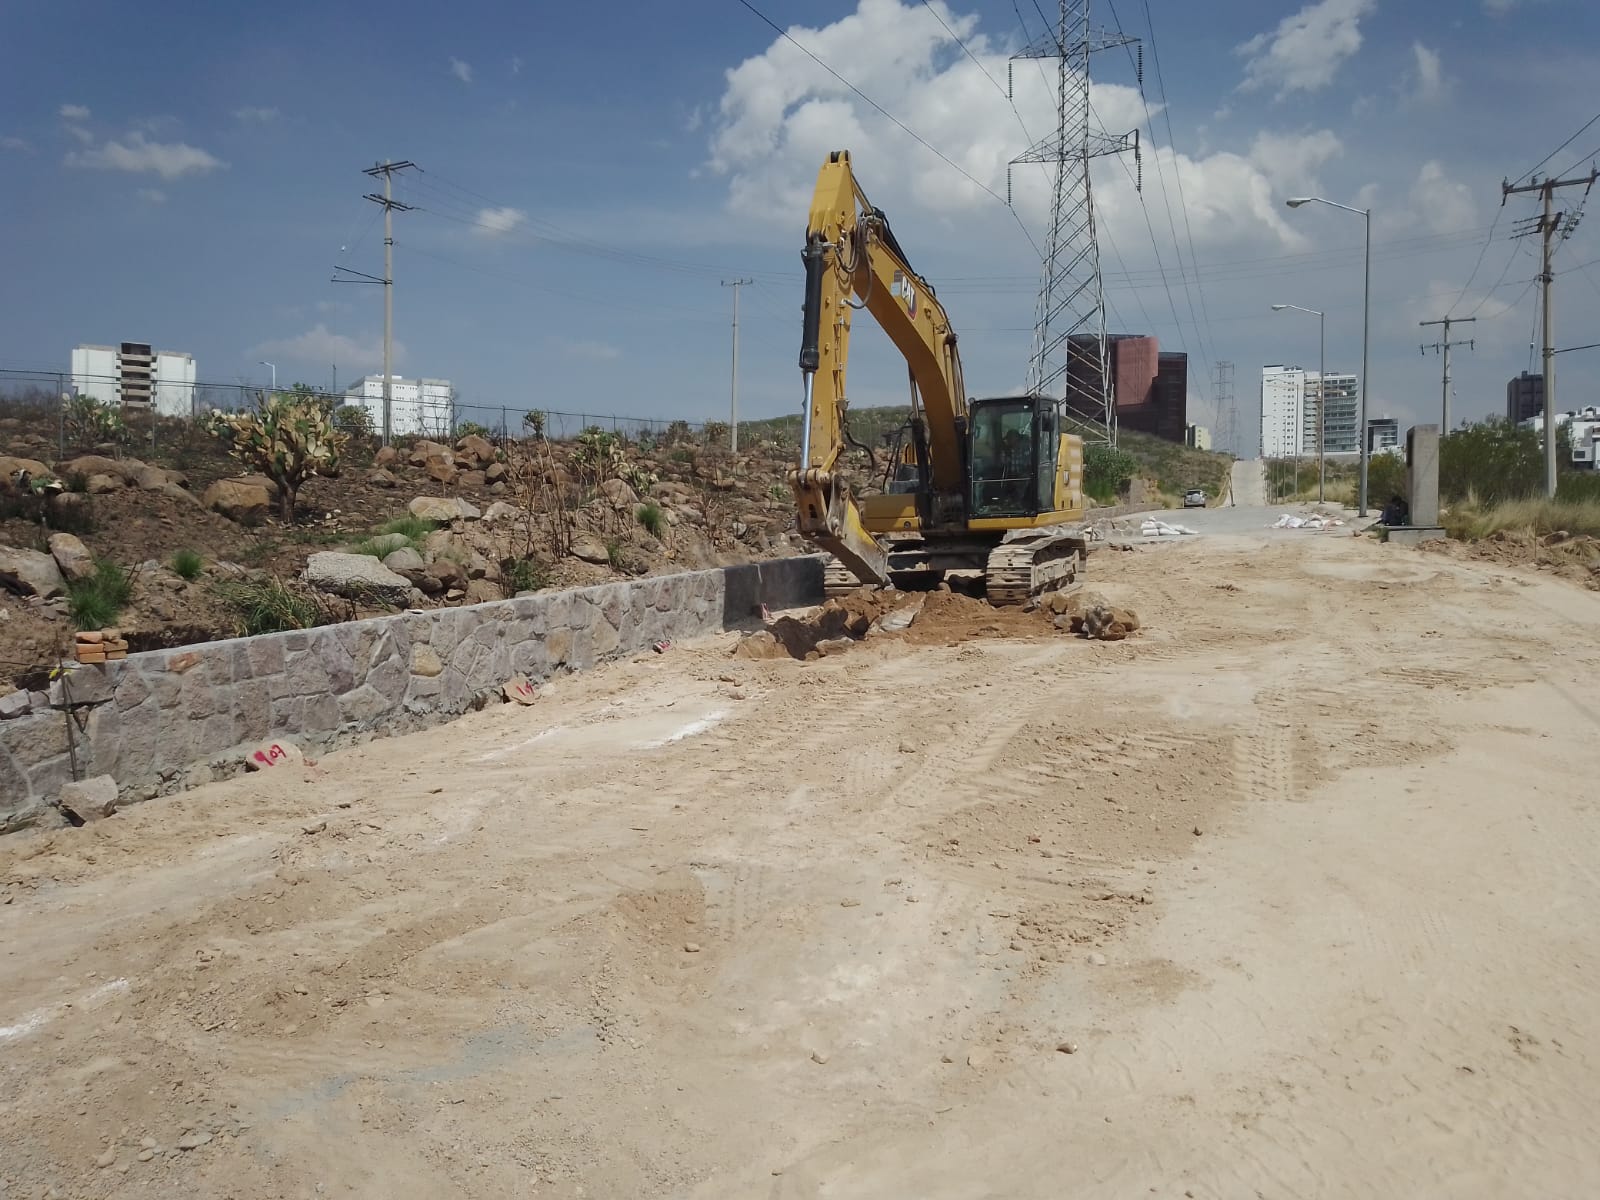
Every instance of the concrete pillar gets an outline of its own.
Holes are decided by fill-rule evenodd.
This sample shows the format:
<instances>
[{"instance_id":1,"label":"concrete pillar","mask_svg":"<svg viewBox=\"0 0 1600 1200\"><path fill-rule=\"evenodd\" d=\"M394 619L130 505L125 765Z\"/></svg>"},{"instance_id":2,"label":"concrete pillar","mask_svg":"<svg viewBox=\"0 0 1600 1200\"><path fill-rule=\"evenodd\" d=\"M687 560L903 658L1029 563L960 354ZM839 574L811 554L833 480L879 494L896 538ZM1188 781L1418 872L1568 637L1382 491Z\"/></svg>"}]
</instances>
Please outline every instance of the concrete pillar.
<instances>
[{"instance_id":1,"label":"concrete pillar","mask_svg":"<svg viewBox=\"0 0 1600 1200\"><path fill-rule=\"evenodd\" d=\"M1410 524L1415 527L1436 527L1439 523L1439 457L1440 427L1436 425L1421 425L1409 428L1406 441L1408 498L1410 513Z\"/></svg>"}]
</instances>

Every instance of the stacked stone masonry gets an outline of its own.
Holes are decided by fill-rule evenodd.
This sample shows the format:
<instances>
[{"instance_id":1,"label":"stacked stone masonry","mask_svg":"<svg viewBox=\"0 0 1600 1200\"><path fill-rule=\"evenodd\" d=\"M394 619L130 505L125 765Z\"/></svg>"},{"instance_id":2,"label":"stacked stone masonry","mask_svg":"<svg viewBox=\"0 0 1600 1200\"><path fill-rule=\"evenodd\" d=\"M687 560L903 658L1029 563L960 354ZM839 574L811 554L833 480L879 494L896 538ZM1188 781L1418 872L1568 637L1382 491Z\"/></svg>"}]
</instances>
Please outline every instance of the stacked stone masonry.
<instances>
[{"instance_id":1,"label":"stacked stone masonry","mask_svg":"<svg viewBox=\"0 0 1600 1200\"><path fill-rule=\"evenodd\" d=\"M117 781L124 804L193 786L240 770L244 749L267 738L286 737L308 750L435 725L487 702L507 679L520 674L536 681L673 641L755 624L763 604L773 610L821 602L822 560L812 556L604 585L457 608L416 611L350 623L131 655L123 661L77 668L45 693L0 697L0 793L0 833L33 824L73 777L73 753L80 779L107 773ZM69 747L65 701L78 707Z\"/></svg>"}]
</instances>

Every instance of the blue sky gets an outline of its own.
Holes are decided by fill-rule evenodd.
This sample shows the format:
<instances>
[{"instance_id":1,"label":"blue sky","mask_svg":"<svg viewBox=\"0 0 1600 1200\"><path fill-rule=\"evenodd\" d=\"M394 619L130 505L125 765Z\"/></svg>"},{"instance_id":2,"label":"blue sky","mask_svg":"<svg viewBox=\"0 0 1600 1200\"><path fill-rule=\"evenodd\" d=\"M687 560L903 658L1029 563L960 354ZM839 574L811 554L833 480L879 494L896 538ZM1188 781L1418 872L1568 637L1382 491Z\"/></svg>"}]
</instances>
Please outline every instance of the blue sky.
<instances>
[{"instance_id":1,"label":"blue sky","mask_svg":"<svg viewBox=\"0 0 1600 1200\"><path fill-rule=\"evenodd\" d=\"M1038 260L1010 211L971 181L1004 195L1007 162L1046 130L1054 106L1036 66L1017 63L1015 109L1002 93L1008 55L1041 28L1033 0L935 4L969 56L919 2L754 0L760 9L969 174L964 177L825 74L736 0L667 5L177 4L155 0L130 21L126 5L60 2L4 15L8 68L1 83L0 367L65 369L72 345L137 339L196 354L202 380L264 382L271 359L281 380L347 380L380 367L381 288L329 283L334 263L381 275L381 220L362 169L385 157L418 162L395 193L417 210L396 216L396 370L453 380L464 404L700 419L727 412L730 292L719 281L743 276L740 395L747 416L798 409L799 261L807 196L826 149L850 147L863 182L953 316L976 395L1018 388L1028 352ZM1213 425L1210 362L1234 362L1240 426L1253 431L1260 364L1316 361L1315 320L1267 311L1272 302L1327 309L1330 370L1359 365L1361 220L1317 205L1290 213L1280 200L1301 192L1374 209L1372 413L1436 417L1440 369L1418 320L1476 313L1476 350L1457 353L1455 412L1475 416L1501 407L1505 380L1530 364L1536 244L1506 237L1535 204L1518 197L1500 215L1500 180L1525 173L1600 110L1600 14L1583 0L1474 0L1445 6L1377 0L1187 4L1120 0L1114 17L1147 40L1144 97L1125 54L1096 59L1094 107L1108 130L1146 129L1142 203L1123 163L1096 164L1110 324L1191 352L1191 418ZM1600 341L1600 236L1590 222L1558 250L1557 345ZM901 401L904 369L880 336L854 343L851 394L856 405ZM1561 407L1600 402L1600 351L1560 357ZM1016 217L1042 242L1045 192L1040 175L1016 171ZM1564 172L1600 149L1599 122L1548 162Z\"/></svg>"}]
</instances>

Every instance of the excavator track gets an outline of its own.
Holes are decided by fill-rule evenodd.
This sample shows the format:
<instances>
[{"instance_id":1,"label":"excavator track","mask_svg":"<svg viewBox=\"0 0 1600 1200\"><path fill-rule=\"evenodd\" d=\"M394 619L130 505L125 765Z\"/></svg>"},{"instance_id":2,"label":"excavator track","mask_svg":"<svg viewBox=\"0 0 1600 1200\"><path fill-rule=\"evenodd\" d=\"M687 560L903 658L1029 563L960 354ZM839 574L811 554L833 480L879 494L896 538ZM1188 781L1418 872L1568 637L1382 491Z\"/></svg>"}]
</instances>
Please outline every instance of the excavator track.
<instances>
[{"instance_id":1,"label":"excavator track","mask_svg":"<svg viewBox=\"0 0 1600 1200\"><path fill-rule=\"evenodd\" d=\"M824 596L828 599L846 596L863 586L850 569L830 554L824 562Z\"/></svg>"},{"instance_id":2,"label":"excavator track","mask_svg":"<svg viewBox=\"0 0 1600 1200\"><path fill-rule=\"evenodd\" d=\"M1080 531L1044 531L1027 533L1002 543L989 553L985 571L986 598L994 606L1023 605L1043 594L1075 585L1087 551L1087 541Z\"/></svg>"}]
</instances>

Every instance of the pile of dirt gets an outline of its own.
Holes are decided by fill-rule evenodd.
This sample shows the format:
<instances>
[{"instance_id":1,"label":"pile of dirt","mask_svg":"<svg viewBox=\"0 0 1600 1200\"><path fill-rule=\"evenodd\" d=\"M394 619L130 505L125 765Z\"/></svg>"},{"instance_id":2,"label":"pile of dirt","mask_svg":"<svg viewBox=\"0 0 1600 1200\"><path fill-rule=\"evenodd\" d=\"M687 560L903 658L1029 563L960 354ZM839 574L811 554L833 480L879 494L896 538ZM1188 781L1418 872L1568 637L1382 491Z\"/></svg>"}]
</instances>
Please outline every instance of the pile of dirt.
<instances>
[{"instance_id":1,"label":"pile of dirt","mask_svg":"<svg viewBox=\"0 0 1600 1200\"><path fill-rule=\"evenodd\" d=\"M1120 640L1141 628L1138 616L1130 610L1111 605L1096 593L1080 591L1050 594L1038 607L994 607L988 601L941 586L930 593L912 593L866 588L827 602L815 612L799 617L782 617L740 641L733 652L737 657L760 660L790 658L807 662L842 652L867 638L902 641L915 646L953 646L977 639L1045 637L1063 631L1098 640Z\"/></svg>"},{"instance_id":2,"label":"pile of dirt","mask_svg":"<svg viewBox=\"0 0 1600 1200\"><path fill-rule=\"evenodd\" d=\"M1600 590L1600 540L1587 535L1568 535L1559 532L1541 536L1528 531L1501 530L1480 540L1468 541L1445 539L1422 543L1422 549L1460 561L1490 562L1497 565L1535 569L1584 586L1592 590Z\"/></svg>"}]
</instances>

